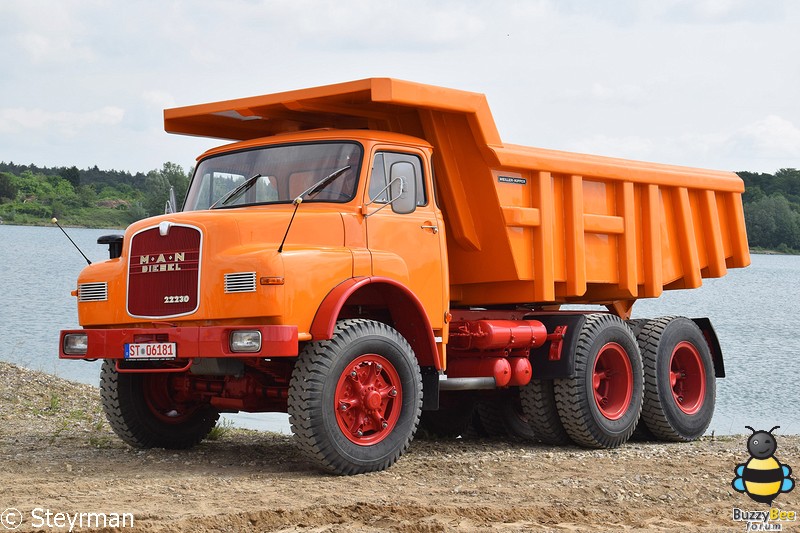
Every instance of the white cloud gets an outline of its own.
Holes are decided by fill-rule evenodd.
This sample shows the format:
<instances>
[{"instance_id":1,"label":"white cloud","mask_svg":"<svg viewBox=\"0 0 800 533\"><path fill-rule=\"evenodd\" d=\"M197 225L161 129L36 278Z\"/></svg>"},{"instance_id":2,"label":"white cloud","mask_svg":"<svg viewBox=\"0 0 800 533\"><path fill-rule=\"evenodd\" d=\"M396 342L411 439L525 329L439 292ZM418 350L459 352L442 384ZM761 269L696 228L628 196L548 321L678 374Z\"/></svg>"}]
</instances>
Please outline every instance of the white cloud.
<instances>
[{"instance_id":1,"label":"white cloud","mask_svg":"<svg viewBox=\"0 0 800 533\"><path fill-rule=\"evenodd\" d=\"M152 90L149 90L142 93L142 98L144 102L152 106L160 109L172 107L176 107L176 100L174 96L168 92Z\"/></svg>"},{"instance_id":2,"label":"white cloud","mask_svg":"<svg viewBox=\"0 0 800 533\"><path fill-rule=\"evenodd\" d=\"M789 167L796 168L800 167L800 129L787 119L774 115L770 115L727 132L715 132L699 134L684 134L675 138L670 138L663 141L664 148L676 154L680 154L694 164L701 166L717 166L734 170L746 170L772 172L778 168ZM705 161L712 161L715 163L702 163Z\"/></svg>"},{"instance_id":3,"label":"white cloud","mask_svg":"<svg viewBox=\"0 0 800 533\"><path fill-rule=\"evenodd\" d=\"M57 132L68 137L72 137L78 134L84 129L99 125L106 126L118 125L124 117L125 111L120 107L107 106L99 109L81 113L64 111L48 111L40 109L10 108L0 108L0 132L12 134L32 130Z\"/></svg>"},{"instance_id":4,"label":"white cloud","mask_svg":"<svg viewBox=\"0 0 800 533\"><path fill-rule=\"evenodd\" d=\"M93 26L87 26L83 11L87 7L85 3L64 1L58 2L44 2L36 1L16 2L12 0L10 4L4 5L0 11L0 15L7 19L8 23L4 30L10 34L25 58L35 65L41 64L79 63L93 60L95 55L89 43L88 31Z\"/></svg>"},{"instance_id":5,"label":"white cloud","mask_svg":"<svg viewBox=\"0 0 800 533\"><path fill-rule=\"evenodd\" d=\"M566 149L577 152L611 156L637 160L653 161L697 167L772 172L779 168L800 168L800 129L788 120L778 116L771 115L728 132L685 133L672 136L668 135L649 138L644 136L618 136L596 135L568 142Z\"/></svg>"},{"instance_id":6,"label":"white cloud","mask_svg":"<svg viewBox=\"0 0 800 533\"><path fill-rule=\"evenodd\" d=\"M660 0L658 9L666 10L668 18L682 22L695 23L728 23L732 22L755 23L768 21L780 17L786 2L772 0L765 2L754 2L750 0Z\"/></svg>"},{"instance_id":7,"label":"white cloud","mask_svg":"<svg viewBox=\"0 0 800 533\"><path fill-rule=\"evenodd\" d=\"M627 84L609 85L596 81L589 86L579 89L574 89L565 91L562 96L568 101L577 102L591 102L605 104L628 105L633 106L641 103L647 100L647 93L641 86L633 84Z\"/></svg>"},{"instance_id":8,"label":"white cloud","mask_svg":"<svg viewBox=\"0 0 800 533\"><path fill-rule=\"evenodd\" d=\"M655 142L651 139L638 136L628 136L618 137L602 135L596 135L591 137L572 142L568 148L569 150L581 153L604 155L629 159L640 160L650 160L654 151Z\"/></svg>"},{"instance_id":9,"label":"white cloud","mask_svg":"<svg viewBox=\"0 0 800 533\"><path fill-rule=\"evenodd\" d=\"M27 160L38 164L95 165L104 156L114 167L135 170L159 167L165 160L187 161L214 141L166 135L160 109L294 89L373 76L385 76L486 93L503 141L529 145L716 168L799 166L794 148L800 114L796 101L800 83L800 70L791 66L800 49L795 29L800 22L800 1L780 0L759 3L751 0L546 0L405 2L286 0L148 0L114 3L103 0L1 0L0 17L0 160Z\"/></svg>"},{"instance_id":10,"label":"white cloud","mask_svg":"<svg viewBox=\"0 0 800 533\"><path fill-rule=\"evenodd\" d=\"M61 34L46 34L30 32L18 36L18 40L22 49L26 52L28 57L35 63L79 62L92 60L95 56L90 48L74 42L68 36Z\"/></svg>"},{"instance_id":11,"label":"white cloud","mask_svg":"<svg viewBox=\"0 0 800 533\"><path fill-rule=\"evenodd\" d=\"M731 153L741 152L764 158L795 158L800 166L800 129L787 119L774 115L770 115L765 118L741 128L732 135L725 143Z\"/></svg>"}]
</instances>

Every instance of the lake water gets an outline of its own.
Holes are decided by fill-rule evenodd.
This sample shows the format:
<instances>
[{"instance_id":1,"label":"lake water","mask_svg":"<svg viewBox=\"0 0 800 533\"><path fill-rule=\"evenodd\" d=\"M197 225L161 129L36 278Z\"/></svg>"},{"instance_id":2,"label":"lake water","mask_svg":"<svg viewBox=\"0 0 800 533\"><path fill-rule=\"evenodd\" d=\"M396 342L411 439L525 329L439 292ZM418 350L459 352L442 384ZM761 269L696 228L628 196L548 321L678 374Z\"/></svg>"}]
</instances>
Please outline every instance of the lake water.
<instances>
[{"instance_id":1,"label":"lake water","mask_svg":"<svg viewBox=\"0 0 800 533\"><path fill-rule=\"evenodd\" d=\"M704 286L696 290L667 292L660 299L639 301L634 308L634 317L677 315L711 318L723 349L727 377L717 381L717 409L710 428L718 434L746 433L745 425L767 430L780 424L779 434L800 434L800 319L800 256L754 255L751 267L732 270L724 278L704 280ZM85 261L56 227L0 226L0 360L47 372L75 381L97 385L100 363L58 360L58 334L61 329L78 328L76 299L69 294L76 286L76 278ZM107 259L107 247L95 244L98 237L118 230L66 229L71 236L93 262ZM289 432L286 414L242 414L229 418L238 426Z\"/></svg>"}]
</instances>

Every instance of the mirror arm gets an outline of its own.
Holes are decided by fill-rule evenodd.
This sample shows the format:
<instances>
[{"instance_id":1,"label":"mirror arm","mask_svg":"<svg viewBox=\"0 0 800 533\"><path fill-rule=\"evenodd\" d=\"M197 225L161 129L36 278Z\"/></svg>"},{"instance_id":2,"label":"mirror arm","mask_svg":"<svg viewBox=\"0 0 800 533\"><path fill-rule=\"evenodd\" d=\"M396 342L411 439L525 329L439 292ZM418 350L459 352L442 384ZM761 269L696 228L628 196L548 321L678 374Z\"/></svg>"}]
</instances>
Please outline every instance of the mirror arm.
<instances>
[{"instance_id":1,"label":"mirror arm","mask_svg":"<svg viewBox=\"0 0 800 533\"><path fill-rule=\"evenodd\" d=\"M376 194L376 196L380 196L384 192L388 190L393 184L394 182L399 180L402 185L403 181L403 177L396 177L390 181L387 185ZM384 204L378 209L371 213L364 213L363 215L365 218L373 215L377 213L386 207L392 204L396 200L394 198ZM376 201L372 200L364 206L365 210Z\"/></svg>"},{"instance_id":2,"label":"mirror arm","mask_svg":"<svg viewBox=\"0 0 800 533\"><path fill-rule=\"evenodd\" d=\"M365 218L373 215L379 212L383 209L392 204L390 203L392 202L387 202L380 207L374 211L370 213L364 213L364 215L363 215ZM371 202L364 207L366 208L370 207L369 206L372 202Z\"/></svg>"}]
</instances>

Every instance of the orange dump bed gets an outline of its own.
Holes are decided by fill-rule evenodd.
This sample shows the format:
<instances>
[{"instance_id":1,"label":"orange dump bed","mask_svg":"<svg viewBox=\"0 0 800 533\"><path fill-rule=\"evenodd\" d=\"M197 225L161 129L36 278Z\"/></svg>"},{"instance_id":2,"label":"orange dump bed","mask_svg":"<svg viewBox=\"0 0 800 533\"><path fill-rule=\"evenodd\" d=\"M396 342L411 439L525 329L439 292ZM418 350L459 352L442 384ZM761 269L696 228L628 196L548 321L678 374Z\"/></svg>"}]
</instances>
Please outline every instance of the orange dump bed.
<instances>
[{"instance_id":1,"label":"orange dump bed","mask_svg":"<svg viewBox=\"0 0 800 533\"><path fill-rule=\"evenodd\" d=\"M721 277L729 269L750 264L741 197L744 182L733 173L647 163L504 144L500 138L484 95L384 78L376 78L321 87L165 110L165 128L167 132L240 140L318 128L383 130L420 137L433 145L439 203L447 223L451 299L458 305L485 305L530 302L551 303L630 303L638 298L659 296L664 289L700 287L702 277Z\"/></svg>"}]
</instances>

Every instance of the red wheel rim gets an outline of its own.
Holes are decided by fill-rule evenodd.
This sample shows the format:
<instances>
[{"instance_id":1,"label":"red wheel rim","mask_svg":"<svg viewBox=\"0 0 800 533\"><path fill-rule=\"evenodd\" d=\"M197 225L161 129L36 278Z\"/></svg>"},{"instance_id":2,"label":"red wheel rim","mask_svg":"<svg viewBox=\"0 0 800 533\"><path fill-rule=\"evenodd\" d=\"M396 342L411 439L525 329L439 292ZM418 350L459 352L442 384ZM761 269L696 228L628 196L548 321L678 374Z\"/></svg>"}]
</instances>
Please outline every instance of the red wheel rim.
<instances>
[{"instance_id":1,"label":"red wheel rim","mask_svg":"<svg viewBox=\"0 0 800 533\"><path fill-rule=\"evenodd\" d=\"M161 421L170 424L179 424L184 422L191 418L196 412L199 405L195 403L188 403L179 401L175 397L170 378L163 374L156 374L143 376L143 393L144 399L148 407L155 417Z\"/></svg>"},{"instance_id":2,"label":"red wheel rim","mask_svg":"<svg viewBox=\"0 0 800 533\"><path fill-rule=\"evenodd\" d=\"M632 368L627 353L621 345L612 342L605 345L600 349L595 360L592 377L595 402L600 413L609 420L618 420L626 413L632 397L633 389L633 377Z\"/></svg>"},{"instance_id":3,"label":"red wheel rim","mask_svg":"<svg viewBox=\"0 0 800 533\"><path fill-rule=\"evenodd\" d=\"M402 403L402 388L400 384L400 376L392 364L385 358L376 354L364 354L349 364L340 377L335 390L334 405L338 425L345 437L356 444L365 446L379 443L391 433L399 420Z\"/></svg>"},{"instance_id":4,"label":"red wheel rim","mask_svg":"<svg viewBox=\"0 0 800 533\"><path fill-rule=\"evenodd\" d=\"M676 404L681 411L688 415L696 414L703 407L706 388L706 378L705 369L699 352L695 346L688 342L684 341L676 346L670 358L670 383L672 394Z\"/></svg>"}]
</instances>

